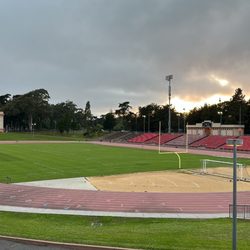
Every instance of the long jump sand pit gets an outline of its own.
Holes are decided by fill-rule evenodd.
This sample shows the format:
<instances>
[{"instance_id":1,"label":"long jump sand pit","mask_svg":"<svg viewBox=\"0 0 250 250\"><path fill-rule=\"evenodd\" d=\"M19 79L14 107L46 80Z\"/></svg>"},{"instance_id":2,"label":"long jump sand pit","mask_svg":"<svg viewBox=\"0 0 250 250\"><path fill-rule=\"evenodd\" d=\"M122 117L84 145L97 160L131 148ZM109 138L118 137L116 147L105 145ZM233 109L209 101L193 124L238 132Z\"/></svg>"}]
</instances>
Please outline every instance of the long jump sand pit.
<instances>
[{"instance_id":1,"label":"long jump sand pit","mask_svg":"<svg viewBox=\"0 0 250 250\"><path fill-rule=\"evenodd\" d=\"M147 192L189 192L193 193L200 192L228 192L232 191L232 182L230 179L208 175L202 175L198 173L185 172L179 171L160 171L158 172L149 172L130 174L114 175L110 176L96 177L89 177L88 179L98 190L107 191ZM237 184L238 191L250 191L250 182L238 181L238 186Z\"/></svg>"}]
</instances>

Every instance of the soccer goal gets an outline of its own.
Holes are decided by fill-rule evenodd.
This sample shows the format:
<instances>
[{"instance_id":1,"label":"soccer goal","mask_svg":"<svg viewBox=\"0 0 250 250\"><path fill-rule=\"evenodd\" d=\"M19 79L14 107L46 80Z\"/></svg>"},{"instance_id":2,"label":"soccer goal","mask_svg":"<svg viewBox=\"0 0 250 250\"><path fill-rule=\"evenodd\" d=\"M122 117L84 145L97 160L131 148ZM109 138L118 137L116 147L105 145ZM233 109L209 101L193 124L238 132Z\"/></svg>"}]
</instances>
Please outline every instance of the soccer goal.
<instances>
[{"instance_id":1,"label":"soccer goal","mask_svg":"<svg viewBox=\"0 0 250 250\"><path fill-rule=\"evenodd\" d=\"M185 149L175 148L167 148L167 152L165 147L164 149L162 149L162 141L161 124L161 120L159 123L159 127L158 144L158 154L174 154L176 155L178 159L178 165L180 170L182 167L181 157L180 154L187 153L188 151L188 138L186 134L185 139Z\"/></svg>"},{"instance_id":2,"label":"soccer goal","mask_svg":"<svg viewBox=\"0 0 250 250\"><path fill-rule=\"evenodd\" d=\"M202 161L201 159L201 169L200 173L203 174L213 175L215 176L227 178L232 179L233 177L233 162L220 161L216 160L207 159L203 159ZM250 176L248 171L249 171L248 167L243 164L239 163L237 163L237 179L243 181L250 181Z\"/></svg>"}]
</instances>

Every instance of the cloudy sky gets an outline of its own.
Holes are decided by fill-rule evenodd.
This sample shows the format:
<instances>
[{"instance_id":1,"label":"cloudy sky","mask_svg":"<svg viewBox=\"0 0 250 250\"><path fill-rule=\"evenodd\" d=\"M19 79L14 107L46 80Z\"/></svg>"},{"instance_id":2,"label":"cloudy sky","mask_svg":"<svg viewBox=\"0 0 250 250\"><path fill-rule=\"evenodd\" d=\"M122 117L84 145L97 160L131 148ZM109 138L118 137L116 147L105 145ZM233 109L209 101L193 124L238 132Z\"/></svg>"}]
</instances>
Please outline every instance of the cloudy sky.
<instances>
[{"instance_id":1,"label":"cloudy sky","mask_svg":"<svg viewBox=\"0 0 250 250\"><path fill-rule=\"evenodd\" d=\"M38 88L45 88L50 94L52 104L72 99L78 106L84 108L87 101L90 100L92 112L97 115L106 113L117 108L119 103L127 101L134 107L155 103L162 105L168 103L168 84L165 79L166 75L173 74L174 78L172 84L172 102L178 111L209 103L218 102L219 98L226 100L232 96L236 88L241 87L248 98L250 98L250 34L249 30L250 18L250 0L103 0L0 0L0 95L8 93L13 94L22 94Z\"/></svg>"}]
</instances>

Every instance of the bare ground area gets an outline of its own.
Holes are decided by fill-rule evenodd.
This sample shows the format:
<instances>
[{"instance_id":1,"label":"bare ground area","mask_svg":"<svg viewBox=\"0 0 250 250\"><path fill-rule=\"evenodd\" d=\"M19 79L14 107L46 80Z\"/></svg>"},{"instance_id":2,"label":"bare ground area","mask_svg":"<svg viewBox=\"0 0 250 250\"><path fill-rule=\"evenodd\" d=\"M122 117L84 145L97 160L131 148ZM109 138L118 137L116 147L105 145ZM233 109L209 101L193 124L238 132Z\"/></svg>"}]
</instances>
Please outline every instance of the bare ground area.
<instances>
[{"instance_id":1,"label":"bare ground area","mask_svg":"<svg viewBox=\"0 0 250 250\"><path fill-rule=\"evenodd\" d=\"M199 192L227 192L232 191L232 182L230 179L208 175L203 175L196 173L185 172L177 171L161 171L157 172L148 172L132 174L114 175L110 176L98 177L89 177L88 179L98 190L107 191L117 191L140 192L190 192L194 193ZM246 182L238 181L238 191L250 191L250 182ZM229 170L218 168L218 172L224 172Z\"/></svg>"}]
</instances>

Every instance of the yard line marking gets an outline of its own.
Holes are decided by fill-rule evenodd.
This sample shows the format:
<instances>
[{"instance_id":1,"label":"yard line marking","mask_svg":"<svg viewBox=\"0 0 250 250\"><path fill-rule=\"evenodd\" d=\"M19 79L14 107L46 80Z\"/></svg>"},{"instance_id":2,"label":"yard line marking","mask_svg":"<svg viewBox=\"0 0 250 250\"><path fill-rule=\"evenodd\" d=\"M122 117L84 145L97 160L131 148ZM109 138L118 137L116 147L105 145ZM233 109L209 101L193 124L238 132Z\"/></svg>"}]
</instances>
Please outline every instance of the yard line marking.
<instances>
[{"instance_id":1,"label":"yard line marking","mask_svg":"<svg viewBox=\"0 0 250 250\"><path fill-rule=\"evenodd\" d=\"M176 187L178 187L178 185L173 181L171 181L167 179L167 181Z\"/></svg>"},{"instance_id":2,"label":"yard line marking","mask_svg":"<svg viewBox=\"0 0 250 250\"><path fill-rule=\"evenodd\" d=\"M194 185L195 186L198 188L200 188L200 185L195 182L192 182Z\"/></svg>"}]
</instances>

